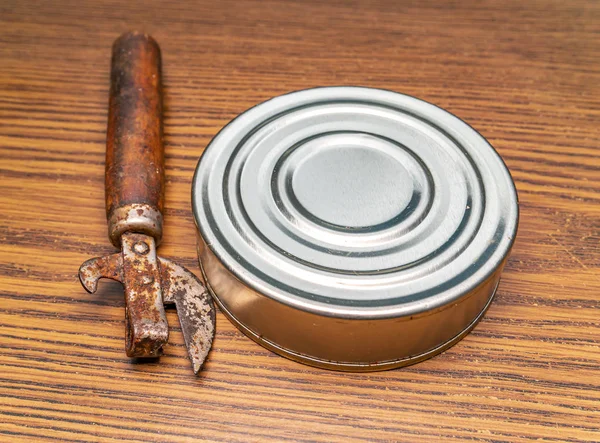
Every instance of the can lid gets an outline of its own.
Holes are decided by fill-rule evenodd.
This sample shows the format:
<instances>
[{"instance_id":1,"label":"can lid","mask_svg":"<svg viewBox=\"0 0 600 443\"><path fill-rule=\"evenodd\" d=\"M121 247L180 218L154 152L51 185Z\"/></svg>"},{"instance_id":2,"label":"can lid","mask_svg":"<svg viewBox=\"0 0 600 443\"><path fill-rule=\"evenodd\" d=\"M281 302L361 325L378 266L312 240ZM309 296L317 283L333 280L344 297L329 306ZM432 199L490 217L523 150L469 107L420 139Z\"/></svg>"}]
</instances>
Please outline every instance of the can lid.
<instances>
[{"instance_id":1,"label":"can lid","mask_svg":"<svg viewBox=\"0 0 600 443\"><path fill-rule=\"evenodd\" d=\"M292 307L332 317L374 319L420 314L447 305L482 284L502 265L516 234L518 214L517 196L513 181L501 158L485 139L466 123L444 110L419 99L389 91L355 87L330 87L299 91L271 99L243 113L224 128L208 146L196 170L193 186L194 215L204 242L229 272L250 289Z\"/></svg>"}]
</instances>

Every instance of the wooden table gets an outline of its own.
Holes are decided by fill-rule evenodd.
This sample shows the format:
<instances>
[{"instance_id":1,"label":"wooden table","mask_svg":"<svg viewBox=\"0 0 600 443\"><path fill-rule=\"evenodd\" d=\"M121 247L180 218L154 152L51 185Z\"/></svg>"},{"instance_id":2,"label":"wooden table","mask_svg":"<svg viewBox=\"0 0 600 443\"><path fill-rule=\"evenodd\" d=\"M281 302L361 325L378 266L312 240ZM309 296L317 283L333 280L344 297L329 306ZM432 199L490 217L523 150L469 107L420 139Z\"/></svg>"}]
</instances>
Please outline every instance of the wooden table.
<instances>
[{"instance_id":1,"label":"wooden table","mask_svg":"<svg viewBox=\"0 0 600 443\"><path fill-rule=\"evenodd\" d=\"M250 1L188 2L4 1L0 6L0 441L38 441L277 441L600 441L600 39L600 3L579 1L439 2ZM362 85L399 91L428 100L460 116L487 137L504 158L515 179L521 202L520 231L496 298L486 317L467 338L440 356L411 367L381 373L347 374L310 368L272 354L242 335L220 313L213 350L200 379L192 376L174 312L167 316L174 329L165 356L158 362L139 364L124 356L123 291L118 283L104 283L96 295L87 295L76 277L81 261L113 251L106 236L103 178L111 42L123 31L135 28L151 33L162 45L166 95L167 205L164 242L158 252L197 272L194 224L190 208L190 185L197 160L213 135L232 118L258 102L289 91L322 85Z\"/></svg>"}]
</instances>

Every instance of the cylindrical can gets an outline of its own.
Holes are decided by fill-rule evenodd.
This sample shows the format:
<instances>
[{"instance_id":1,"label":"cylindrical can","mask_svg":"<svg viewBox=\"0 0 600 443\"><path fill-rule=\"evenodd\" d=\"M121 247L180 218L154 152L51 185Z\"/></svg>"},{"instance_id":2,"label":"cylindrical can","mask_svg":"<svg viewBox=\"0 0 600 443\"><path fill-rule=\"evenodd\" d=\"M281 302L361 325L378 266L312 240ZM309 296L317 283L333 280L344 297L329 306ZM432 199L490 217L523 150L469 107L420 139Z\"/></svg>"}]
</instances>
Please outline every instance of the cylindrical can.
<instances>
[{"instance_id":1,"label":"cylindrical can","mask_svg":"<svg viewBox=\"0 0 600 443\"><path fill-rule=\"evenodd\" d=\"M457 342L477 324L492 301L504 265L515 238L518 222L518 202L515 186L505 164L488 142L469 125L441 108L409 96L383 90L354 87L326 87L295 92L266 101L241 114L215 136L201 158L194 177L192 195L194 214L199 233L198 255L206 283L223 313L246 335L275 352L301 362L325 368L354 371L370 371L403 366L431 357Z\"/></svg>"}]
</instances>

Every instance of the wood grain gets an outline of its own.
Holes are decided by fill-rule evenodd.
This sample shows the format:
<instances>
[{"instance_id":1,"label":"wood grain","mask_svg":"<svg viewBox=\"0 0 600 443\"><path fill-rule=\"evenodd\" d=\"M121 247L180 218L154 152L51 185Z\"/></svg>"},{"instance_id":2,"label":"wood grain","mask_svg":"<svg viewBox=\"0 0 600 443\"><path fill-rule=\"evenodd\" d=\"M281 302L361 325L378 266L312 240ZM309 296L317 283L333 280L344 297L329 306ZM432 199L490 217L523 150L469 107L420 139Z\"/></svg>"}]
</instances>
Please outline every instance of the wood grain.
<instances>
[{"instance_id":1,"label":"wood grain","mask_svg":"<svg viewBox=\"0 0 600 443\"><path fill-rule=\"evenodd\" d=\"M600 3L592 1L363 1L222 1L218 2L26 1L3 0L0 6L0 441L8 441L300 441L600 441ZM520 231L494 304L472 334L441 356L408 368L372 374L347 374L309 368L272 354L243 336L219 313L215 345L201 378L192 377L174 313L170 312L171 344L160 362L139 364L124 356L123 294L119 284L106 283L91 297L80 286L75 272L85 259L114 251L106 235L103 179L111 43L119 34L131 28L149 32L160 42L163 52L166 113L165 127L167 191L164 241L158 253L198 272L190 197L191 176L202 150L224 124L250 106L284 92L322 85L365 85L412 94L450 110L480 131L501 153L516 180L521 203Z\"/></svg>"}]
</instances>

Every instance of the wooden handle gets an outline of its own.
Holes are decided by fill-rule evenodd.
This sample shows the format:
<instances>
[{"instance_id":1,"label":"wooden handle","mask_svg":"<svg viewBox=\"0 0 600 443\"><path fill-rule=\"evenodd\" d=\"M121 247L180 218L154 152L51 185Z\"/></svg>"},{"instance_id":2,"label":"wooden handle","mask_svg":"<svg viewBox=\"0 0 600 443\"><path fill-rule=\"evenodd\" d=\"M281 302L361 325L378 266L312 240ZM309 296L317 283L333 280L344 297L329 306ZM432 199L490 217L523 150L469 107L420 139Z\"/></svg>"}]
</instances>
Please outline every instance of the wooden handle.
<instances>
[{"instance_id":1,"label":"wooden handle","mask_svg":"<svg viewBox=\"0 0 600 443\"><path fill-rule=\"evenodd\" d=\"M162 236L162 213L164 205L164 158L162 112L161 58L159 45L148 35L132 31L119 37L113 44L106 156L106 203L109 237L114 245L120 247L120 236L125 232L137 232L151 235L159 243Z\"/></svg>"}]
</instances>

